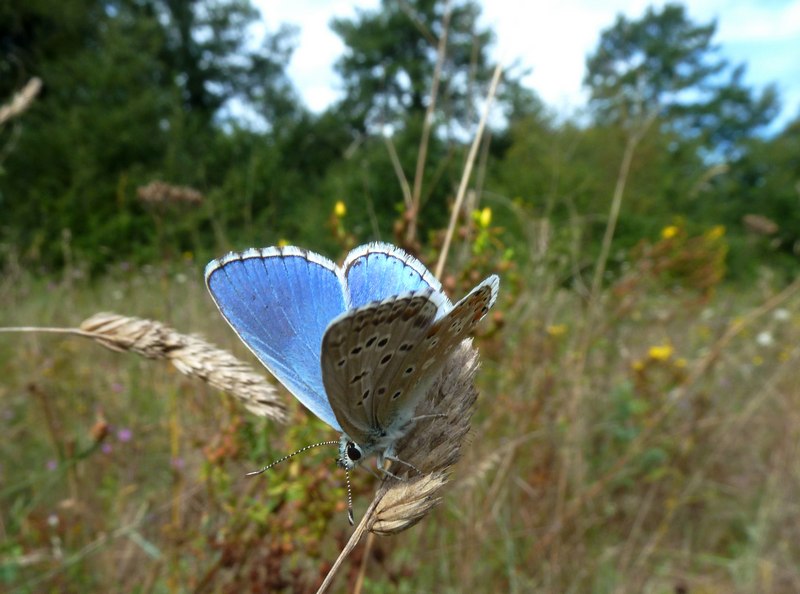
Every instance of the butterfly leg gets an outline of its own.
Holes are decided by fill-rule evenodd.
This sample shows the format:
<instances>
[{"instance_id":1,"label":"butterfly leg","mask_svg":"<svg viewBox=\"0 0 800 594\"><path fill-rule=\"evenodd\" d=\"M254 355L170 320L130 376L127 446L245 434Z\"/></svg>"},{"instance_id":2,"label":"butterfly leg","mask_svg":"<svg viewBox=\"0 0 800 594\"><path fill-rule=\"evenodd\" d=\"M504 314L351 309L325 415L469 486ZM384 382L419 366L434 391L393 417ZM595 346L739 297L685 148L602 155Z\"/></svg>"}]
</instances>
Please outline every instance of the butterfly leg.
<instances>
[{"instance_id":1,"label":"butterfly leg","mask_svg":"<svg viewBox=\"0 0 800 594\"><path fill-rule=\"evenodd\" d=\"M382 476L380 475L376 472L372 470L369 466L365 464L366 465L362 465L359 467L364 469L374 476L374 477L378 479L382 479ZM384 472L382 468L381 469L379 465L378 469L382 472Z\"/></svg>"},{"instance_id":2,"label":"butterfly leg","mask_svg":"<svg viewBox=\"0 0 800 594\"><path fill-rule=\"evenodd\" d=\"M397 480L404 481L405 479L396 475L388 470L384 468L385 461L387 460L391 462L397 462L406 466L412 469L420 475L424 474L420 470L410 463L400 459L395 456L393 447L389 447L388 449L379 455L377 461L378 469L383 473L397 479Z\"/></svg>"},{"instance_id":3,"label":"butterfly leg","mask_svg":"<svg viewBox=\"0 0 800 594\"><path fill-rule=\"evenodd\" d=\"M448 416L443 413L437 413L435 414L429 414L417 416L413 417L409 422L415 422L421 420L436 418L445 418Z\"/></svg>"},{"instance_id":4,"label":"butterfly leg","mask_svg":"<svg viewBox=\"0 0 800 594\"><path fill-rule=\"evenodd\" d=\"M393 462L397 462L406 466L412 469L420 475L425 474L417 468L417 467L410 463L395 457L386 455L385 458ZM384 470L386 472L392 476L401 480L405 480L398 477Z\"/></svg>"},{"instance_id":5,"label":"butterfly leg","mask_svg":"<svg viewBox=\"0 0 800 594\"><path fill-rule=\"evenodd\" d=\"M383 474L391 477L399 481L405 481L406 479L397 475L396 475L388 470L383 468L379 468L379 469Z\"/></svg>"}]
</instances>

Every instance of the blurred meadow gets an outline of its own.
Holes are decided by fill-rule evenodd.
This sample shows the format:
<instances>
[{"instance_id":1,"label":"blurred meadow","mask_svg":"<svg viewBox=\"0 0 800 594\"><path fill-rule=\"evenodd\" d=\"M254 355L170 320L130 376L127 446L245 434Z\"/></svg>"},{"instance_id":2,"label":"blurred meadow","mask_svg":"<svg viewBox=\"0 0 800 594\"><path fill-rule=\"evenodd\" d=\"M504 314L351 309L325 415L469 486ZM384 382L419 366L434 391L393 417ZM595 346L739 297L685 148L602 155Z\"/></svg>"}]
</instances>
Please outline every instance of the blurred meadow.
<instances>
[{"instance_id":1,"label":"blurred meadow","mask_svg":"<svg viewBox=\"0 0 800 594\"><path fill-rule=\"evenodd\" d=\"M391 537L369 535L347 558L331 592L791 593L800 591L800 335L800 119L767 133L781 99L774 87L747 87L740 64L729 64L714 48L715 23L696 22L683 5L671 4L607 24L585 66L590 101L580 115L556 114L525 86L518 66L500 70L488 59L494 33L478 24L479 5L467 0L382 0L380 9L331 23L348 50L337 64L345 97L320 114L306 110L286 73L295 33L262 17L248 1L68 0L0 4L0 471L0 592L315 592L350 536L344 475L334 464L335 449L315 448L255 478L244 474L311 443L339 437L275 383L289 423L250 413L233 389L217 389L202 367L186 372L175 351L110 350L99 340L72 332L101 311L153 321L165 334L198 335L268 375L219 315L202 282L205 263L229 251L272 245L301 245L339 261L353 247L375 239L397 244L438 270L448 294L457 299L490 273L501 275L500 297L475 336L481 359L472 427L440 504L414 527ZM351 474L356 521L368 506L379 480L362 470Z\"/></svg>"}]
</instances>

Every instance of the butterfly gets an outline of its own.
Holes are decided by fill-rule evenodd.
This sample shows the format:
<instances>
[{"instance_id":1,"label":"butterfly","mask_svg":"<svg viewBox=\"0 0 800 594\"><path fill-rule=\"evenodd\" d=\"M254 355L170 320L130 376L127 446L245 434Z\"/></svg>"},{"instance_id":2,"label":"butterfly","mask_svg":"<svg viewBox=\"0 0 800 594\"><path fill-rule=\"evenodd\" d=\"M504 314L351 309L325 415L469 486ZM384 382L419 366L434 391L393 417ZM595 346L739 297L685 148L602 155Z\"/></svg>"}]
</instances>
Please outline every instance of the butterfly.
<instances>
[{"instance_id":1,"label":"butterfly","mask_svg":"<svg viewBox=\"0 0 800 594\"><path fill-rule=\"evenodd\" d=\"M487 278L454 305L446 296L439 281L419 260L389 243L370 243L352 250L341 266L322 256L296 247L272 247L231 253L206 265L205 283L219 310L238 336L275 377L310 411L340 433L338 465L349 471L371 455L377 455L380 470L386 459L395 460L394 445L413 425L415 408L436 380L453 349L467 338L496 301L499 284L496 274Z\"/></svg>"}]
</instances>

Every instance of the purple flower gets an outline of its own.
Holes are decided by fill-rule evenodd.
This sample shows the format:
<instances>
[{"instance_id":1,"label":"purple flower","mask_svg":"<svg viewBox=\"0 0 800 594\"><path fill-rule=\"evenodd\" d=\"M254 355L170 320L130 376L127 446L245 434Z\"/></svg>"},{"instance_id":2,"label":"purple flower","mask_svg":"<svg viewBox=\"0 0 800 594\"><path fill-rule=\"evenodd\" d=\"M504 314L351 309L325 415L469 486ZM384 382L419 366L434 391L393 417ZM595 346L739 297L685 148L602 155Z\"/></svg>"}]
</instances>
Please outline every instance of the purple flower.
<instances>
[{"instance_id":1,"label":"purple flower","mask_svg":"<svg viewBox=\"0 0 800 594\"><path fill-rule=\"evenodd\" d=\"M185 462L183 458L181 457L177 457L171 459L170 463L173 469L178 470L182 470L185 466Z\"/></svg>"},{"instance_id":2,"label":"purple flower","mask_svg":"<svg viewBox=\"0 0 800 594\"><path fill-rule=\"evenodd\" d=\"M51 471L55 471L58 467L58 464L56 460L52 459L51 459L47 461L46 466L47 470Z\"/></svg>"},{"instance_id":3,"label":"purple flower","mask_svg":"<svg viewBox=\"0 0 800 594\"><path fill-rule=\"evenodd\" d=\"M117 438L119 441L124 443L129 442L132 438L132 431L128 428L122 428L117 431Z\"/></svg>"},{"instance_id":4,"label":"purple flower","mask_svg":"<svg viewBox=\"0 0 800 594\"><path fill-rule=\"evenodd\" d=\"M104 442L101 447L101 451L106 454L110 454L113 450L112 446L109 442Z\"/></svg>"}]
</instances>

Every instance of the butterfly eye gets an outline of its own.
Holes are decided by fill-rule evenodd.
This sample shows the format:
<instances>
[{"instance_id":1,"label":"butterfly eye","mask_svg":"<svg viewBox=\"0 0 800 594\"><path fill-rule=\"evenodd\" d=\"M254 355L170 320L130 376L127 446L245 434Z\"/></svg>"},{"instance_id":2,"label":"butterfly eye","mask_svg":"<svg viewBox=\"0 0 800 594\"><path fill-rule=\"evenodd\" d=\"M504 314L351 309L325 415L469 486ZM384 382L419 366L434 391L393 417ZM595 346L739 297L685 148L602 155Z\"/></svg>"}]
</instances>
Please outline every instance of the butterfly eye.
<instances>
[{"instance_id":1,"label":"butterfly eye","mask_svg":"<svg viewBox=\"0 0 800 594\"><path fill-rule=\"evenodd\" d=\"M361 450L358 447L354 442L348 442L346 449L346 454L350 460L355 461L359 460L362 456Z\"/></svg>"}]
</instances>

